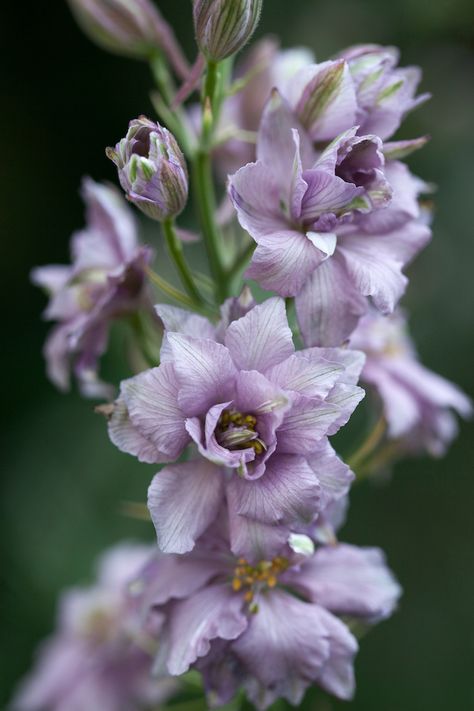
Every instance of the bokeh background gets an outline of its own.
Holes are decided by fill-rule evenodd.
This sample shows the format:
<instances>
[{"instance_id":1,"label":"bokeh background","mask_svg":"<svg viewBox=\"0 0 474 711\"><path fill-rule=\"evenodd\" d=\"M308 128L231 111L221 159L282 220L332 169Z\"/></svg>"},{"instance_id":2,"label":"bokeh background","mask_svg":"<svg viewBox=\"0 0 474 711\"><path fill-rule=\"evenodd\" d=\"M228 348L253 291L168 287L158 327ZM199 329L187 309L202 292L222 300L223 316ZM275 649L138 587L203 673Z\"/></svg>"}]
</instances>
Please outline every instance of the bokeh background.
<instances>
[{"instance_id":1,"label":"bokeh background","mask_svg":"<svg viewBox=\"0 0 474 711\"><path fill-rule=\"evenodd\" d=\"M1 680L0 705L5 704L17 680L29 668L37 642L52 629L56 596L62 587L89 579L94 558L105 547L122 538L153 538L151 525L126 518L119 512L122 499L143 500L153 470L118 452L108 441L103 422L78 395L60 396L46 380L40 351L48 327L39 320L45 297L28 284L28 273L33 265L67 261L69 235L83 223L82 205L77 192L82 174L115 181L113 166L104 157L104 148L123 135L128 119L152 111L147 95L152 83L146 65L105 54L90 43L75 26L64 1L27 5L8 2L8 14L2 13L3 87L0 176L0 226L2 238L2 402L3 424L1 526L2 564ZM308 45L322 60L344 46L367 41L401 46L403 64L418 63L424 70L423 90L433 92L433 99L406 120L401 138L430 133L433 142L410 160L413 170L438 186L433 242L410 270L411 286L404 304L410 309L413 332L425 364L474 393L473 267L474 247L472 220L474 173L474 6L471 0L266 0L259 35L270 32L282 37L283 46ZM474 463L473 430L463 423L460 436L445 459L407 461L398 465L392 482L360 485L352 492L350 516L342 536L360 545L377 544L384 549L405 590L398 614L366 636L357 660L358 692L349 707L355 711L440 711L474 709L474 598L473 539ZM175 26L190 56L194 53L189 0L160 0L160 7Z\"/></svg>"}]
</instances>

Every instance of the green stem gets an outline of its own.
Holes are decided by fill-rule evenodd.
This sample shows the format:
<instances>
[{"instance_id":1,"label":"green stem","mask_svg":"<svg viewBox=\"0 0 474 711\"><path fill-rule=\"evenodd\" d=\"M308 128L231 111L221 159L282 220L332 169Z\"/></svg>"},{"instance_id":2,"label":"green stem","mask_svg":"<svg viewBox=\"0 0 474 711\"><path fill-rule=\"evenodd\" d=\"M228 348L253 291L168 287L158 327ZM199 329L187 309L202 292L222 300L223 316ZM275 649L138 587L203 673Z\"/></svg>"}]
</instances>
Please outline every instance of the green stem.
<instances>
[{"instance_id":1,"label":"green stem","mask_svg":"<svg viewBox=\"0 0 474 711\"><path fill-rule=\"evenodd\" d=\"M188 294L195 303L199 305L203 305L204 301L194 282L193 277L185 260L182 245L182 244L175 232L174 221L172 218L166 218L162 224L164 233L169 253L175 265L181 280Z\"/></svg>"},{"instance_id":2,"label":"green stem","mask_svg":"<svg viewBox=\"0 0 474 711\"><path fill-rule=\"evenodd\" d=\"M358 449L347 460L347 464L351 469L355 470L373 453L385 434L386 428L385 416L381 415L364 441Z\"/></svg>"},{"instance_id":3,"label":"green stem","mask_svg":"<svg viewBox=\"0 0 474 711\"><path fill-rule=\"evenodd\" d=\"M200 149L195 153L193 171L193 182L196 199L210 270L215 283L216 298L219 303L228 295L228 278L224 270L221 253L222 238L215 219L216 203L212 173L210 156L207 150Z\"/></svg>"},{"instance_id":4,"label":"green stem","mask_svg":"<svg viewBox=\"0 0 474 711\"><path fill-rule=\"evenodd\" d=\"M201 307L188 296L172 285L149 267L144 270L151 282L163 293L168 297L179 303L183 306L187 308L203 314L208 317L214 318L216 314L208 305L204 304Z\"/></svg>"}]
</instances>

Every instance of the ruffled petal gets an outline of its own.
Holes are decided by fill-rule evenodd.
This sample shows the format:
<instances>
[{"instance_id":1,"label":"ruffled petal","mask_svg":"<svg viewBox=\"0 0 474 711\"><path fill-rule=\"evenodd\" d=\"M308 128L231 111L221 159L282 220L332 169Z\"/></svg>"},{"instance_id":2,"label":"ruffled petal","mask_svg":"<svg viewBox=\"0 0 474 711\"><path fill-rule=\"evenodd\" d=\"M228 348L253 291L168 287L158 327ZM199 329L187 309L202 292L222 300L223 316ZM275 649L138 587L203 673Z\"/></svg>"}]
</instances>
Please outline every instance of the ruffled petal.
<instances>
[{"instance_id":1,"label":"ruffled petal","mask_svg":"<svg viewBox=\"0 0 474 711\"><path fill-rule=\"evenodd\" d=\"M278 298L270 298L263 303L254 307L246 315L230 324L225 335L225 343L231 354L233 360L239 369L250 370L257 370L263 373L268 368L284 360L294 352L294 348L291 330L288 325L284 300Z\"/></svg>"},{"instance_id":2,"label":"ruffled petal","mask_svg":"<svg viewBox=\"0 0 474 711\"><path fill-rule=\"evenodd\" d=\"M230 490L233 504L238 514L263 523L273 524L292 523L299 521L310 522L318 512L321 494L319 483L313 470L302 456L290 455L274 455L268 462L263 476L255 481L247 481L234 476L228 484L228 491Z\"/></svg>"},{"instance_id":3,"label":"ruffled petal","mask_svg":"<svg viewBox=\"0 0 474 711\"><path fill-rule=\"evenodd\" d=\"M202 414L208 411L212 405L233 399L234 380L237 372L227 348L217 342L170 332L168 336L168 342L172 352L174 369L179 383L179 404L184 413L189 417Z\"/></svg>"},{"instance_id":4,"label":"ruffled petal","mask_svg":"<svg viewBox=\"0 0 474 711\"><path fill-rule=\"evenodd\" d=\"M211 641L215 639L233 640L239 637L247 627L247 619L242 610L242 598L234 593L229 585L225 584L208 586L182 602L176 603L171 610L170 617L167 666L170 674L179 675L187 671L196 660L207 655L210 650Z\"/></svg>"},{"instance_id":5,"label":"ruffled petal","mask_svg":"<svg viewBox=\"0 0 474 711\"><path fill-rule=\"evenodd\" d=\"M176 459L181 453L190 440L185 428L185 418L178 404L178 398L179 388L173 365L169 363L164 363L158 367L145 371L126 381L122 385L122 392L132 423L142 436L154 444L157 450L163 453L170 459Z\"/></svg>"},{"instance_id":6,"label":"ruffled petal","mask_svg":"<svg viewBox=\"0 0 474 711\"><path fill-rule=\"evenodd\" d=\"M224 476L223 471L204 459L167 466L154 476L148 491L148 506L156 531L160 550L166 553L185 553L191 551L197 539L215 519L222 501L224 489Z\"/></svg>"}]
</instances>

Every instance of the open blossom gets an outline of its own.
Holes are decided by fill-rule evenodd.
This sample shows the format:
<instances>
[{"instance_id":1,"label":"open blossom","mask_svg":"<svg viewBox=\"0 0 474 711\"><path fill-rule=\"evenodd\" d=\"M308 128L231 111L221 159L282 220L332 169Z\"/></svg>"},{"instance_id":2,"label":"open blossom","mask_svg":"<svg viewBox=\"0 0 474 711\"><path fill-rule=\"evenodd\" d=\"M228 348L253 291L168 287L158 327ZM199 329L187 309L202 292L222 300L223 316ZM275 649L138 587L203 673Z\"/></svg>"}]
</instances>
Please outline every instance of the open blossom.
<instances>
[{"instance_id":1,"label":"open blossom","mask_svg":"<svg viewBox=\"0 0 474 711\"><path fill-rule=\"evenodd\" d=\"M351 346L362 350L368 355L362 375L364 381L375 388L381 398L388 429L388 438L400 440L401 450L419 451L424 449L434 456L441 456L457 433L457 423L452 411L464 417L472 416L472 404L469 399L458 387L426 368L420 363L408 333L404 317L401 311L387 317L371 312L362 318L351 338Z\"/></svg>"},{"instance_id":2,"label":"open blossom","mask_svg":"<svg viewBox=\"0 0 474 711\"><path fill-rule=\"evenodd\" d=\"M148 564L134 586L137 591L142 590L142 603L146 609L166 612L166 622L161 632L163 643L156 665L166 674L179 675L193 667L203 674L209 707L219 706L228 702L241 687L258 709L265 709L282 696L295 705L300 702L307 687L315 683L341 699L350 699L354 691L353 660L358 648L357 641L338 616L371 624L389 616L394 610L400 591L379 550L340 544L321 548L312 554L310 547L305 555L285 545L270 560L257 557L236 558L228 548L225 532L216 525L202 537L192 553L182 556L160 556Z\"/></svg>"},{"instance_id":3,"label":"open blossom","mask_svg":"<svg viewBox=\"0 0 474 711\"><path fill-rule=\"evenodd\" d=\"M172 133L159 124L142 116L129 122L128 134L113 148L106 149L107 156L117 165L119 181L129 200L148 216L159 221L174 217L181 213L186 203L188 195L188 175L184 157Z\"/></svg>"},{"instance_id":4,"label":"open blossom","mask_svg":"<svg viewBox=\"0 0 474 711\"><path fill-rule=\"evenodd\" d=\"M98 359L106 349L110 322L115 318L136 311L146 300L144 288L144 269L151 257L150 249L139 246L133 217L115 188L84 179L82 192L86 207L87 226L72 237L72 264L68 266L49 266L37 268L32 272L32 282L48 290L50 299L44 318L58 322L48 337L44 349L49 377L60 390L68 390L70 382L70 370L74 371L83 394L90 397L108 397L112 389L97 378Z\"/></svg>"},{"instance_id":5,"label":"open blossom","mask_svg":"<svg viewBox=\"0 0 474 711\"><path fill-rule=\"evenodd\" d=\"M297 295L296 305L301 331L307 345L339 345L348 337L367 307L368 296L382 312L391 312L404 291L407 281L401 270L429 239L430 229L418 219L417 195L423 184L412 176L403 164L396 161L385 162L382 143L376 135L358 136L355 127L340 135L321 154L315 154L305 131L278 92L274 92L263 115L257 147L257 161L241 168L229 181L229 192L241 224L258 244L246 276L284 296Z\"/></svg>"},{"instance_id":6,"label":"open blossom","mask_svg":"<svg viewBox=\"0 0 474 711\"><path fill-rule=\"evenodd\" d=\"M363 362L362 354L348 350L313 348L295 351L283 300L272 297L220 331L223 343L217 342L214 327L202 317L190 316L184 321L173 307L159 307L158 312L166 327L160 365L123 382L109 425L110 438L121 449L147 462L165 462L177 459L189 444L193 444L200 456L195 460L167 466L156 475L149 490L149 506L162 551L182 553L191 550L195 541L214 520L226 494L237 519L231 535L234 550L245 546L246 526L254 523L268 525L290 524L294 521L311 521L328 499L346 494L352 474L331 449L326 438L345 424L364 393L356 384Z\"/></svg>"},{"instance_id":7,"label":"open blossom","mask_svg":"<svg viewBox=\"0 0 474 711\"><path fill-rule=\"evenodd\" d=\"M56 633L40 647L36 666L30 675L23 681L12 704L14 711L86 711L130 711L134 709L156 709L157 704L169 697L177 689L177 683L169 678L158 681L150 676L152 658L157 646L150 632L154 624L150 621L150 631L144 630L128 593L128 586L152 554L151 547L133 544L121 544L110 550L99 561L98 579L92 587L71 589L63 594L60 605Z\"/></svg>"}]
</instances>

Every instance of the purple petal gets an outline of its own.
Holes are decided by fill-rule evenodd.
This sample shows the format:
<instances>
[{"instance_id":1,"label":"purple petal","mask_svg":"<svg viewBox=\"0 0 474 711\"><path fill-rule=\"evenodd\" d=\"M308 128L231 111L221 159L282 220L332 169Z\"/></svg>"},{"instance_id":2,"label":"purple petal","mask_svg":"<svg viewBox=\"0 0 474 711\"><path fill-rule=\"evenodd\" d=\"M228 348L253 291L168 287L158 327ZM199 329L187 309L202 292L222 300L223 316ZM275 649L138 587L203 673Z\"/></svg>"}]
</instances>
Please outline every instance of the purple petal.
<instances>
[{"instance_id":1,"label":"purple petal","mask_svg":"<svg viewBox=\"0 0 474 711\"><path fill-rule=\"evenodd\" d=\"M309 455L315 450L319 441L332 429L342 416L341 408L338 403L332 403L328 400L324 401L318 398L313 398L297 395L290 410L286 415L277 433L278 443L277 452L282 453Z\"/></svg>"},{"instance_id":2,"label":"purple petal","mask_svg":"<svg viewBox=\"0 0 474 711\"><path fill-rule=\"evenodd\" d=\"M359 617L373 623L390 616L395 608L401 593L401 589L388 568L381 550L374 548L362 548L345 544L321 547L312 558L304 563L298 577L297 585L314 601L338 615L346 615Z\"/></svg>"},{"instance_id":3,"label":"purple petal","mask_svg":"<svg viewBox=\"0 0 474 711\"><path fill-rule=\"evenodd\" d=\"M265 289L275 291L282 296L293 296L298 293L317 266L327 257L321 250L314 246L309 238L304 234L295 230L285 230L281 229L258 239L258 244L250 265L245 274L246 278L254 279Z\"/></svg>"},{"instance_id":4,"label":"purple petal","mask_svg":"<svg viewBox=\"0 0 474 711\"><path fill-rule=\"evenodd\" d=\"M354 329L360 317L367 309L366 301L360 294L353 284L343 263L336 253L333 257L325 261L314 271L301 290L296 296L295 303L299 326L306 346L340 346Z\"/></svg>"},{"instance_id":5,"label":"purple petal","mask_svg":"<svg viewBox=\"0 0 474 711\"><path fill-rule=\"evenodd\" d=\"M353 200L364 193L364 189L344 180L337 176L329 174L321 170L306 170L304 173L304 179L308 186L307 190L303 198L301 208L301 218L307 223L315 221L318 217L327 212L333 212L337 214L344 210Z\"/></svg>"},{"instance_id":6,"label":"purple petal","mask_svg":"<svg viewBox=\"0 0 474 711\"><path fill-rule=\"evenodd\" d=\"M337 362L318 355L318 348L299 351L282 362L272 367L267 373L268 379L285 389L311 397L325 397L344 372L344 367Z\"/></svg>"},{"instance_id":7,"label":"purple petal","mask_svg":"<svg viewBox=\"0 0 474 711\"><path fill-rule=\"evenodd\" d=\"M167 460L167 456L158 450L154 443L145 437L135 425L131 421L125 400L121 395L114 404L114 408L108 423L108 431L111 441L122 451L137 457L141 462L150 463L159 463ZM123 382L120 388L123 389Z\"/></svg>"},{"instance_id":8,"label":"purple petal","mask_svg":"<svg viewBox=\"0 0 474 711\"><path fill-rule=\"evenodd\" d=\"M213 341L174 333L170 333L167 338L173 357L173 362L179 385L179 404L188 417L203 414L214 404L232 399L236 370L229 352L224 346Z\"/></svg>"},{"instance_id":9,"label":"purple petal","mask_svg":"<svg viewBox=\"0 0 474 711\"><path fill-rule=\"evenodd\" d=\"M317 449L311 456L306 459L315 474L319 482L321 490L321 509L324 510L330 503L343 497L348 493L350 486L354 479L354 474L346 464L340 460L333 448L326 438L319 445Z\"/></svg>"},{"instance_id":10,"label":"purple petal","mask_svg":"<svg viewBox=\"0 0 474 711\"><path fill-rule=\"evenodd\" d=\"M333 435L342 427L346 424L355 409L359 403L365 396L365 391L359 387L344 383L337 383L326 399L326 403L339 407L339 416L333 422L328 429L328 435Z\"/></svg>"},{"instance_id":11,"label":"purple petal","mask_svg":"<svg viewBox=\"0 0 474 711\"><path fill-rule=\"evenodd\" d=\"M235 477L228 483L228 491L231 490L232 501L239 515L244 516L259 522L272 524L291 523L298 521L309 522L314 518L318 511L321 494L319 484L314 472L302 456L290 455L274 455L268 462L263 476L255 481L249 481Z\"/></svg>"},{"instance_id":12,"label":"purple petal","mask_svg":"<svg viewBox=\"0 0 474 711\"><path fill-rule=\"evenodd\" d=\"M164 363L158 367L148 370L124 382L122 390L129 414L133 424L144 437L155 445L156 449L165 454L170 459L176 459L181 453L190 440L185 429L185 419L178 403L178 385L173 366L169 363Z\"/></svg>"},{"instance_id":13,"label":"purple petal","mask_svg":"<svg viewBox=\"0 0 474 711\"><path fill-rule=\"evenodd\" d=\"M313 141L328 141L355 124L357 104L354 87L347 64L343 61L337 60L314 65L301 69L294 78L290 90L290 103L295 106L295 112L308 131Z\"/></svg>"},{"instance_id":14,"label":"purple petal","mask_svg":"<svg viewBox=\"0 0 474 711\"><path fill-rule=\"evenodd\" d=\"M167 553L185 553L192 550L197 539L213 521L216 516L223 497L224 485L223 471L204 459L167 466L154 476L148 492L148 506L156 531L160 550Z\"/></svg>"},{"instance_id":15,"label":"purple petal","mask_svg":"<svg viewBox=\"0 0 474 711\"><path fill-rule=\"evenodd\" d=\"M278 298L270 298L263 303L254 307L246 315L230 324L225 335L225 344L229 350L234 362L239 369L252 370L257 370L263 373L268 368L284 360L294 352L294 348L291 330L288 325L284 300Z\"/></svg>"},{"instance_id":16,"label":"purple petal","mask_svg":"<svg viewBox=\"0 0 474 711\"><path fill-rule=\"evenodd\" d=\"M239 637L247 627L247 620L242 611L242 598L234 593L228 584L208 586L188 599L174 605L171 612L169 636L169 650L167 663L169 674L179 675L187 671L191 665L199 658L206 656L210 650L210 642L215 639L233 640Z\"/></svg>"},{"instance_id":17,"label":"purple petal","mask_svg":"<svg viewBox=\"0 0 474 711\"><path fill-rule=\"evenodd\" d=\"M164 324L166 331L180 333L186 335L214 340L216 333L216 329L206 318L177 307L166 304L159 304L155 306L155 311ZM160 357L160 362L172 361L172 354L165 334L161 348Z\"/></svg>"},{"instance_id":18,"label":"purple petal","mask_svg":"<svg viewBox=\"0 0 474 711\"><path fill-rule=\"evenodd\" d=\"M347 348L327 348L316 347L312 348L307 348L297 352L296 357L313 362L327 362L333 367L339 367L339 373L338 382L354 385L358 383L363 368L366 360L365 353L359 350L355 350Z\"/></svg>"}]
</instances>

